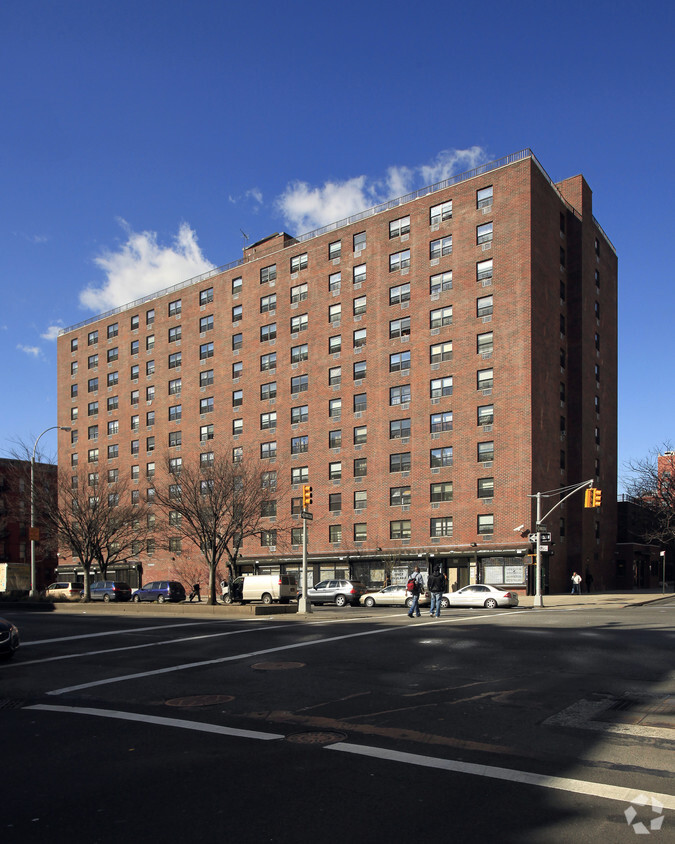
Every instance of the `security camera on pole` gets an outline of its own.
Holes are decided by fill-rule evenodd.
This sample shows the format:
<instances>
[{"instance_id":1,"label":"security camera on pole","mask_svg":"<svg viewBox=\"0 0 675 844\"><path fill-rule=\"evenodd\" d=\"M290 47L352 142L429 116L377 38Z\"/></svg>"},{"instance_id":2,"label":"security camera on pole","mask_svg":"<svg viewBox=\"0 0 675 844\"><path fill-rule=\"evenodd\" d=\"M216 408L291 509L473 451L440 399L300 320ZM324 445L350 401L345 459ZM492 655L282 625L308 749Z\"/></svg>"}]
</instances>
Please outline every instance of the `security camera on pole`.
<instances>
[{"instance_id":1,"label":"security camera on pole","mask_svg":"<svg viewBox=\"0 0 675 844\"><path fill-rule=\"evenodd\" d=\"M302 580L301 584L302 594L298 602L298 612L312 613L312 607L307 595L308 588L307 583L307 520L313 519L313 514L309 512L309 508L312 503L312 486L305 484L302 488L302 510L300 515L303 520L303 533Z\"/></svg>"}]
</instances>

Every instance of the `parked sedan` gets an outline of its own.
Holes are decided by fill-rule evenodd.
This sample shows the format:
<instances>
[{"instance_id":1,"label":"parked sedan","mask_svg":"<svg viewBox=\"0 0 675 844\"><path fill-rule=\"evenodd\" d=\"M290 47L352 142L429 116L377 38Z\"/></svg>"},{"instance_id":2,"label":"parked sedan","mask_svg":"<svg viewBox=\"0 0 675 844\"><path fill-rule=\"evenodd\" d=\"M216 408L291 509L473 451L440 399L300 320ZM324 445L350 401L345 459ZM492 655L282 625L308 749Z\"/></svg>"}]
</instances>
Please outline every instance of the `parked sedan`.
<instances>
[{"instance_id":1,"label":"parked sedan","mask_svg":"<svg viewBox=\"0 0 675 844\"><path fill-rule=\"evenodd\" d=\"M457 606L494 608L499 607L511 607L518 606L518 593L483 584L476 584L463 587L457 591L450 593L444 593L441 603L442 607Z\"/></svg>"},{"instance_id":2,"label":"parked sedan","mask_svg":"<svg viewBox=\"0 0 675 844\"><path fill-rule=\"evenodd\" d=\"M0 618L0 658L7 659L11 658L19 646L20 642L19 636L19 632L16 626L7 620Z\"/></svg>"},{"instance_id":3,"label":"parked sedan","mask_svg":"<svg viewBox=\"0 0 675 844\"><path fill-rule=\"evenodd\" d=\"M405 585L392 585L383 588L377 591L369 592L361 596L360 603L368 607L372 607L377 605L386 606L402 606L411 607L413 598L408 592ZM422 606L430 603L429 593L421 593L418 605Z\"/></svg>"},{"instance_id":4,"label":"parked sedan","mask_svg":"<svg viewBox=\"0 0 675 844\"><path fill-rule=\"evenodd\" d=\"M156 601L160 603L168 601L184 601L186 597L185 589L181 583L172 581L157 581L147 583L146 585L134 591L132 598L133 602L150 601Z\"/></svg>"}]
</instances>

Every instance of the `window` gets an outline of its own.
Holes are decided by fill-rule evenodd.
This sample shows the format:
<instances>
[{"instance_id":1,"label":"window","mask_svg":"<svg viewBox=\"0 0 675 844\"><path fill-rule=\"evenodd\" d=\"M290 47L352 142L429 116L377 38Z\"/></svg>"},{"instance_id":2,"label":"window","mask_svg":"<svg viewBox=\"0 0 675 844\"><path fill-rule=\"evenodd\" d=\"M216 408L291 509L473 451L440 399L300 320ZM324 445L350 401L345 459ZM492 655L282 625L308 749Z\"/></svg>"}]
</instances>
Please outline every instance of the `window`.
<instances>
[{"instance_id":1,"label":"window","mask_svg":"<svg viewBox=\"0 0 675 844\"><path fill-rule=\"evenodd\" d=\"M367 426L358 426L353 428L353 441L355 445L365 444L367 441Z\"/></svg>"},{"instance_id":2,"label":"window","mask_svg":"<svg viewBox=\"0 0 675 844\"><path fill-rule=\"evenodd\" d=\"M76 375L78 371L78 361L75 361L71 362L71 367L70 371L72 376Z\"/></svg>"},{"instance_id":3,"label":"window","mask_svg":"<svg viewBox=\"0 0 675 844\"><path fill-rule=\"evenodd\" d=\"M430 208L430 225L434 226L452 218L452 199L441 204L435 205Z\"/></svg>"},{"instance_id":4,"label":"window","mask_svg":"<svg viewBox=\"0 0 675 844\"><path fill-rule=\"evenodd\" d=\"M303 528L291 528L291 545L298 546L302 544L303 540Z\"/></svg>"},{"instance_id":5,"label":"window","mask_svg":"<svg viewBox=\"0 0 675 844\"><path fill-rule=\"evenodd\" d=\"M119 435L119 420L110 420L107 425L107 432L109 436Z\"/></svg>"},{"instance_id":6,"label":"window","mask_svg":"<svg viewBox=\"0 0 675 844\"><path fill-rule=\"evenodd\" d=\"M260 282L261 284L275 281L277 276L276 264L274 264L260 269Z\"/></svg>"},{"instance_id":7,"label":"window","mask_svg":"<svg viewBox=\"0 0 675 844\"><path fill-rule=\"evenodd\" d=\"M294 486L301 483L307 483L309 476L308 466L303 467L296 467L291 469L291 481Z\"/></svg>"},{"instance_id":8,"label":"window","mask_svg":"<svg viewBox=\"0 0 675 844\"><path fill-rule=\"evenodd\" d=\"M72 384L70 392L71 398L73 398L77 397L78 393L78 385L76 384Z\"/></svg>"},{"instance_id":9,"label":"window","mask_svg":"<svg viewBox=\"0 0 675 844\"><path fill-rule=\"evenodd\" d=\"M290 326L292 334L297 333L308 329L308 314L304 314L298 315L291 318Z\"/></svg>"},{"instance_id":10,"label":"window","mask_svg":"<svg viewBox=\"0 0 675 844\"><path fill-rule=\"evenodd\" d=\"M329 337L329 354L338 354L341 350L341 335L337 335L335 336Z\"/></svg>"},{"instance_id":11,"label":"window","mask_svg":"<svg viewBox=\"0 0 675 844\"><path fill-rule=\"evenodd\" d=\"M329 463L329 479L334 481L335 480L340 480L342 476L342 465L341 461Z\"/></svg>"},{"instance_id":12,"label":"window","mask_svg":"<svg viewBox=\"0 0 675 844\"><path fill-rule=\"evenodd\" d=\"M367 307L366 301L367 297L363 296L357 298L353 300L353 316L360 316L366 313Z\"/></svg>"},{"instance_id":13,"label":"window","mask_svg":"<svg viewBox=\"0 0 675 844\"><path fill-rule=\"evenodd\" d=\"M438 274L432 275L430 278L430 294L438 294L452 289L452 270Z\"/></svg>"},{"instance_id":14,"label":"window","mask_svg":"<svg viewBox=\"0 0 675 844\"><path fill-rule=\"evenodd\" d=\"M483 261L477 262L476 267L477 282L492 280L493 276L493 259L488 259Z\"/></svg>"},{"instance_id":15,"label":"window","mask_svg":"<svg viewBox=\"0 0 675 844\"><path fill-rule=\"evenodd\" d=\"M232 349L235 350L241 349L243 346L243 333L237 333L232 336Z\"/></svg>"},{"instance_id":16,"label":"window","mask_svg":"<svg viewBox=\"0 0 675 844\"><path fill-rule=\"evenodd\" d=\"M95 355L90 355L88 358L88 369L96 369L98 366L98 354L93 354Z\"/></svg>"},{"instance_id":17,"label":"window","mask_svg":"<svg viewBox=\"0 0 675 844\"><path fill-rule=\"evenodd\" d=\"M477 410L477 425L492 425L494 420L494 406L490 404L491 405L479 406Z\"/></svg>"},{"instance_id":18,"label":"window","mask_svg":"<svg viewBox=\"0 0 675 844\"><path fill-rule=\"evenodd\" d=\"M411 452L405 452L403 453L391 454L389 457L389 469L390 473L403 472L409 472L411 469Z\"/></svg>"},{"instance_id":19,"label":"window","mask_svg":"<svg viewBox=\"0 0 675 844\"><path fill-rule=\"evenodd\" d=\"M243 314L243 305L237 305L232 307L232 323L236 323L242 320ZM213 320L211 317L211 329L213 326ZM208 327L203 330L210 330Z\"/></svg>"},{"instance_id":20,"label":"window","mask_svg":"<svg viewBox=\"0 0 675 844\"><path fill-rule=\"evenodd\" d=\"M277 513L277 500L264 500L261 505L261 516L271 518L276 517Z\"/></svg>"},{"instance_id":21,"label":"window","mask_svg":"<svg viewBox=\"0 0 675 844\"><path fill-rule=\"evenodd\" d=\"M329 542L337 544L341 542L342 536L342 525L329 525Z\"/></svg>"},{"instance_id":22,"label":"window","mask_svg":"<svg viewBox=\"0 0 675 844\"><path fill-rule=\"evenodd\" d=\"M295 376L291 378L291 394L294 395L308 390L308 375L304 374L303 375Z\"/></svg>"},{"instance_id":23,"label":"window","mask_svg":"<svg viewBox=\"0 0 675 844\"><path fill-rule=\"evenodd\" d=\"M367 393L361 393L359 394L355 394L353 400L353 409L354 413L361 413L367 410Z\"/></svg>"},{"instance_id":24,"label":"window","mask_svg":"<svg viewBox=\"0 0 675 844\"><path fill-rule=\"evenodd\" d=\"M445 308L432 310L430 313L430 328L434 329L444 326L452 325L453 310L451 305Z\"/></svg>"},{"instance_id":25,"label":"window","mask_svg":"<svg viewBox=\"0 0 675 844\"><path fill-rule=\"evenodd\" d=\"M155 361L153 360L150 360L146 361L146 376L150 376L154 374L155 370Z\"/></svg>"},{"instance_id":26,"label":"window","mask_svg":"<svg viewBox=\"0 0 675 844\"><path fill-rule=\"evenodd\" d=\"M452 360L453 346L452 341L448 341L440 344L435 344L430 346L430 364L436 364L445 361Z\"/></svg>"},{"instance_id":27,"label":"window","mask_svg":"<svg viewBox=\"0 0 675 844\"><path fill-rule=\"evenodd\" d=\"M477 335L477 353L485 356L493 354L493 332L485 332Z\"/></svg>"},{"instance_id":28,"label":"window","mask_svg":"<svg viewBox=\"0 0 675 844\"><path fill-rule=\"evenodd\" d=\"M168 441L169 447L176 447L181 446L182 442L182 433L180 430L175 432L170 432L169 434Z\"/></svg>"},{"instance_id":29,"label":"window","mask_svg":"<svg viewBox=\"0 0 675 844\"><path fill-rule=\"evenodd\" d=\"M131 330L138 330L139 328L139 315L133 315L130 319L130 326Z\"/></svg>"},{"instance_id":30,"label":"window","mask_svg":"<svg viewBox=\"0 0 675 844\"><path fill-rule=\"evenodd\" d=\"M477 244L479 245L491 242L493 238L493 223L489 222L478 226L476 230Z\"/></svg>"},{"instance_id":31,"label":"window","mask_svg":"<svg viewBox=\"0 0 675 844\"><path fill-rule=\"evenodd\" d=\"M366 232L361 232L354 235L353 238L353 246L354 252L360 251L362 249L366 247Z\"/></svg>"},{"instance_id":32,"label":"window","mask_svg":"<svg viewBox=\"0 0 675 844\"><path fill-rule=\"evenodd\" d=\"M267 459L276 458L277 452L277 443L278 442L274 441L269 442L261 443L260 448L260 455L261 459Z\"/></svg>"},{"instance_id":33,"label":"window","mask_svg":"<svg viewBox=\"0 0 675 844\"><path fill-rule=\"evenodd\" d=\"M393 272L409 268L410 266L410 249L391 254L389 255L389 271Z\"/></svg>"},{"instance_id":34,"label":"window","mask_svg":"<svg viewBox=\"0 0 675 844\"><path fill-rule=\"evenodd\" d=\"M151 309L146 312L146 325L149 326L153 324L155 320L155 309Z\"/></svg>"},{"instance_id":35,"label":"window","mask_svg":"<svg viewBox=\"0 0 675 844\"><path fill-rule=\"evenodd\" d=\"M390 522L390 539L409 540L411 535L411 524L410 520L399 520Z\"/></svg>"},{"instance_id":36,"label":"window","mask_svg":"<svg viewBox=\"0 0 675 844\"><path fill-rule=\"evenodd\" d=\"M232 462L235 464L242 462L243 458L243 447L237 446L232 449Z\"/></svg>"},{"instance_id":37,"label":"window","mask_svg":"<svg viewBox=\"0 0 675 844\"><path fill-rule=\"evenodd\" d=\"M145 341L146 351L152 351L154 348L155 342L155 338L154 334L153 334L146 336L146 343Z\"/></svg>"},{"instance_id":38,"label":"window","mask_svg":"<svg viewBox=\"0 0 675 844\"><path fill-rule=\"evenodd\" d=\"M277 392L277 382L267 382L269 383L262 384L260 388L260 396L261 400L270 400L276 398ZM237 392L241 394L242 390Z\"/></svg>"},{"instance_id":39,"label":"window","mask_svg":"<svg viewBox=\"0 0 675 844\"><path fill-rule=\"evenodd\" d=\"M110 388L118 385L119 380L119 375L118 371L114 371L107 374L107 386Z\"/></svg>"},{"instance_id":40,"label":"window","mask_svg":"<svg viewBox=\"0 0 675 844\"><path fill-rule=\"evenodd\" d=\"M72 409L71 407L70 415L71 421L73 421L77 420L79 412L79 410L77 407L73 407Z\"/></svg>"},{"instance_id":41,"label":"window","mask_svg":"<svg viewBox=\"0 0 675 844\"><path fill-rule=\"evenodd\" d=\"M300 254L302 255L295 256L290 259L290 268L291 274L307 268L308 264L308 254L306 253Z\"/></svg>"},{"instance_id":42,"label":"window","mask_svg":"<svg viewBox=\"0 0 675 844\"><path fill-rule=\"evenodd\" d=\"M139 404L139 400L140 396L139 390L133 390L130 394L130 403L132 406L136 406Z\"/></svg>"},{"instance_id":43,"label":"window","mask_svg":"<svg viewBox=\"0 0 675 844\"><path fill-rule=\"evenodd\" d=\"M107 339L114 339L118 334L118 322L107 326Z\"/></svg>"},{"instance_id":44,"label":"window","mask_svg":"<svg viewBox=\"0 0 675 844\"><path fill-rule=\"evenodd\" d=\"M132 455L136 455L139 453L140 447L140 441L137 439L130 441L130 452Z\"/></svg>"},{"instance_id":45,"label":"window","mask_svg":"<svg viewBox=\"0 0 675 844\"><path fill-rule=\"evenodd\" d=\"M146 452L150 452L154 451L155 447L155 436L151 436L146 438Z\"/></svg>"},{"instance_id":46,"label":"window","mask_svg":"<svg viewBox=\"0 0 675 844\"><path fill-rule=\"evenodd\" d=\"M260 358L260 371L266 371L275 370L276 366L277 356L275 351L274 353L262 355Z\"/></svg>"},{"instance_id":47,"label":"window","mask_svg":"<svg viewBox=\"0 0 675 844\"><path fill-rule=\"evenodd\" d=\"M168 303L168 316L179 316L182 311L182 299L176 300Z\"/></svg>"},{"instance_id":48,"label":"window","mask_svg":"<svg viewBox=\"0 0 675 844\"><path fill-rule=\"evenodd\" d=\"M492 389L494 381L493 376L493 368L480 370L477 373L477 389L480 390Z\"/></svg>"},{"instance_id":49,"label":"window","mask_svg":"<svg viewBox=\"0 0 675 844\"><path fill-rule=\"evenodd\" d=\"M139 340L135 340L131 342L130 347L130 353L133 357L133 355L137 355L139 352Z\"/></svg>"},{"instance_id":50,"label":"window","mask_svg":"<svg viewBox=\"0 0 675 844\"><path fill-rule=\"evenodd\" d=\"M480 535L492 535L494 532L494 516L491 514L483 514L477 516L477 533Z\"/></svg>"},{"instance_id":51,"label":"window","mask_svg":"<svg viewBox=\"0 0 675 844\"><path fill-rule=\"evenodd\" d=\"M213 357L214 353L214 342L202 344L200 346L200 360L204 360L208 358Z\"/></svg>"},{"instance_id":52,"label":"window","mask_svg":"<svg viewBox=\"0 0 675 844\"><path fill-rule=\"evenodd\" d=\"M453 500L453 486L452 482L444 482L442 483L436 483L430 484L430 502L445 502Z\"/></svg>"},{"instance_id":53,"label":"window","mask_svg":"<svg viewBox=\"0 0 675 844\"><path fill-rule=\"evenodd\" d=\"M341 367L339 366L337 367L329 368L328 373L329 377L328 380L329 386L339 386L341 383Z\"/></svg>"},{"instance_id":54,"label":"window","mask_svg":"<svg viewBox=\"0 0 675 844\"><path fill-rule=\"evenodd\" d=\"M71 345L70 343L71 352L74 352L78 350L78 344L79 346L78 338L75 338L71 339Z\"/></svg>"},{"instance_id":55,"label":"window","mask_svg":"<svg viewBox=\"0 0 675 844\"><path fill-rule=\"evenodd\" d=\"M342 433L341 429L329 431L329 448L340 448L342 443Z\"/></svg>"},{"instance_id":56,"label":"window","mask_svg":"<svg viewBox=\"0 0 675 844\"><path fill-rule=\"evenodd\" d=\"M337 241L329 243L328 250L328 254L329 260L333 260L337 259L341 257L341 241Z\"/></svg>"},{"instance_id":57,"label":"window","mask_svg":"<svg viewBox=\"0 0 675 844\"><path fill-rule=\"evenodd\" d=\"M477 316L482 318L493 314L493 295L482 297L477 298Z\"/></svg>"},{"instance_id":58,"label":"window","mask_svg":"<svg viewBox=\"0 0 675 844\"><path fill-rule=\"evenodd\" d=\"M212 287L199 291L199 302L200 306L204 306L213 302L214 296L213 287Z\"/></svg>"},{"instance_id":59,"label":"window","mask_svg":"<svg viewBox=\"0 0 675 844\"><path fill-rule=\"evenodd\" d=\"M354 459L353 468L354 477L367 477L367 458L362 457Z\"/></svg>"},{"instance_id":60,"label":"window","mask_svg":"<svg viewBox=\"0 0 675 844\"><path fill-rule=\"evenodd\" d=\"M479 442L477 448L477 454L478 462L490 462L494 460L494 442L491 441L487 442Z\"/></svg>"},{"instance_id":61,"label":"window","mask_svg":"<svg viewBox=\"0 0 675 844\"><path fill-rule=\"evenodd\" d=\"M93 463L98 462L99 458L99 448L88 449L88 462Z\"/></svg>"},{"instance_id":62,"label":"window","mask_svg":"<svg viewBox=\"0 0 675 844\"><path fill-rule=\"evenodd\" d=\"M290 296L290 300L292 304L300 302L308 298L308 286L305 282L303 284L291 287Z\"/></svg>"},{"instance_id":63,"label":"window","mask_svg":"<svg viewBox=\"0 0 675 844\"><path fill-rule=\"evenodd\" d=\"M366 268L366 264L362 264L354 267L353 270L353 282L355 285L365 283L367 275Z\"/></svg>"},{"instance_id":64,"label":"window","mask_svg":"<svg viewBox=\"0 0 675 844\"><path fill-rule=\"evenodd\" d=\"M341 319L341 303L329 305L329 323L339 323Z\"/></svg>"},{"instance_id":65,"label":"window","mask_svg":"<svg viewBox=\"0 0 675 844\"><path fill-rule=\"evenodd\" d=\"M88 333L88 344L89 346L94 345L98 342L98 332L99 331L95 330Z\"/></svg>"},{"instance_id":66,"label":"window","mask_svg":"<svg viewBox=\"0 0 675 844\"><path fill-rule=\"evenodd\" d=\"M398 337L410 336L410 317L403 318L390 321L389 326L389 335L390 339Z\"/></svg>"},{"instance_id":67,"label":"window","mask_svg":"<svg viewBox=\"0 0 675 844\"><path fill-rule=\"evenodd\" d=\"M150 402L154 400L155 394L155 387L153 386L148 386L146 389L146 402Z\"/></svg>"},{"instance_id":68,"label":"window","mask_svg":"<svg viewBox=\"0 0 675 844\"><path fill-rule=\"evenodd\" d=\"M200 441L205 442L214 439L214 425L212 424L200 426Z\"/></svg>"},{"instance_id":69,"label":"window","mask_svg":"<svg viewBox=\"0 0 675 844\"><path fill-rule=\"evenodd\" d=\"M340 512L342 508L341 504L341 500L342 496L341 493L330 493L329 496L329 512Z\"/></svg>"},{"instance_id":70,"label":"window","mask_svg":"<svg viewBox=\"0 0 675 844\"><path fill-rule=\"evenodd\" d=\"M296 424L308 421L308 406L304 405L291 408L291 424Z\"/></svg>"},{"instance_id":71,"label":"window","mask_svg":"<svg viewBox=\"0 0 675 844\"><path fill-rule=\"evenodd\" d=\"M431 260L438 259L441 257L446 256L452 253L452 235L449 235L443 238L433 240L430 242L429 253Z\"/></svg>"},{"instance_id":72,"label":"window","mask_svg":"<svg viewBox=\"0 0 675 844\"><path fill-rule=\"evenodd\" d=\"M407 385L401 385L389 388L389 402L390 406L409 403L411 400L411 387L408 383Z\"/></svg>"},{"instance_id":73,"label":"window","mask_svg":"<svg viewBox=\"0 0 675 844\"><path fill-rule=\"evenodd\" d=\"M243 282L241 277L237 277L232 280L231 287L233 295L237 295L242 292ZM262 282L262 274L261 276L261 284Z\"/></svg>"},{"instance_id":74,"label":"window","mask_svg":"<svg viewBox=\"0 0 675 844\"><path fill-rule=\"evenodd\" d=\"M488 186L488 187L477 190L476 195L476 207L479 209L492 205L493 199L493 186Z\"/></svg>"},{"instance_id":75,"label":"window","mask_svg":"<svg viewBox=\"0 0 675 844\"><path fill-rule=\"evenodd\" d=\"M367 372L367 361L356 361L353 365L353 381L361 381L366 378Z\"/></svg>"},{"instance_id":76,"label":"window","mask_svg":"<svg viewBox=\"0 0 675 844\"><path fill-rule=\"evenodd\" d=\"M329 292L339 292L341 285L341 273L337 272L329 275Z\"/></svg>"},{"instance_id":77,"label":"window","mask_svg":"<svg viewBox=\"0 0 675 844\"><path fill-rule=\"evenodd\" d=\"M446 447L430 450L430 467L432 468L449 467L453 465L453 448L451 447Z\"/></svg>"},{"instance_id":78,"label":"window","mask_svg":"<svg viewBox=\"0 0 675 844\"><path fill-rule=\"evenodd\" d=\"M366 328L362 329L356 330L353 333L353 346L355 349L364 347L366 345L367 333Z\"/></svg>"},{"instance_id":79,"label":"window","mask_svg":"<svg viewBox=\"0 0 675 844\"><path fill-rule=\"evenodd\" d=\"M98 414L98 404L97 400L92 402L88 403L88 416L94 416Z\"/></svg>"},{"instance_id":80,"label":"window","mask_svg":"<svg viewBox=\"0 0 675 844\"><path fill-rule=\"evenodd\" d=\"M410 217L406 216L390 222L389 225L389 237L390 239L410 233Z\"/></svg>"},{"instance_id":81,"label":"window","mask_svg":"<svg viewBox=\"0 0 675 844\"><path fill-rule=\"evenodd\" d=\"M354 510L362 510L367 508L367 490L358 490L354 492Z\"/></svg>"},{"instance_id":82,"label":"window","mask_svg":"<svg viewBox=\"0 0 675 844\"><path fill-rule=\"evenodd\" d=\"M88 427L88 440L98 440L98 425L93 425Z\"/></svg>"},{"instance_id":83,"label":"window","mask_svg":"<svg viewBox=\"0 0 675 844\"><path fill-rule=\"evenodd\" d=\"M108 397L107 402L107 411L114 411L118 409L119 405L119 399L117 395Z\"/></svg>"},{"instance_id":84,"label":"window","mask_svg":"<svg viewBox=\"0 0 675 844\"><path fill-rule=\"evenodd\" d=\"M342 402L340 398L329 400L329 418L341 418L341 410Z\"/></svg>"},{"instance_id":85,"label":"window","mask_svg":"<svg viewBox=\"0 0 675 844\"><path fill-rule=\"evenodd\" d=\"M304 453L308 451L308 436L304 435L299 437L295 437L291 439L291 454L297 454Z\"/></svg>"},{"instance_id":86,"label":"window","mask_svg":"<svg viewBox=\"0 0 675 844\"><path fill-rule=\"evenodd\" d=\"M390 288L389 293L389 305L399 304L410 300L410 283L404 284Z\"/></svg>"},{"instance_id":87,"label":"window","mask_svg":"<svg viewBox=\"0 0 675 844\"><path fill-rule=\"evenodd\" d=\"M232 420L232 430L233 436L240 436L243 432L243 418L237 418Z\"/></svg>"},{"instance_id":88,"label":"window","mask_svg":"<svg viewBox=\"0 0 675 844\"><path fill-rule=\"evenodd\" d=\"M398 487L390 488L390 506L410 506L411 502L411 486L402 486Z\"/></svg>"},{"instance_id":89,"label":"window","mask_svg":"<svg viewBox=\"0 0 675 844\"><path fill-rule=\"evenodd\" d=\"M448 537L453 535L453 517L432 518L430 521L430 533L431 537Z\"/></svg>"},{"instance_id":90,"label":"window","mask_svg":"<svg viewBox=\"0 0 675 844\"><path fill-rule=\"evenodd\" d=\"M451 396L453 392L453 376L448 376L440 379L432 379L430 382L430 398L436 398Z\"/></svg>"},{"instance_id":91,"label":"window","mask_svg":"<svg viewBox=\"0 0 675 844\"><path fill-rule=\"evenodd\" d=\"M482 499L487 498L494 498L494 478L490 477L485 478L479 478L477 482L477 497Z\"/></svg>"},{"instance_id":92,"label":"window","mask_svg":"<svg viewBox=\"0 0 675 844\"><path fill-rule=\"evenodd\" d=\"M392 420L389 423L389 439L408 438L411 436L411 420L407 417L406 419Z\"/></svg>"},{"instance_id":93,"label":"window","mask_svg":"<svg viewBox=\"0 0 675 844\"><path fill-rule=\"evenodd\" d=\"M182 353L180 352L169 354L168 363L168 368L171 369L180 368L182 361Z\"/></svg>"},{"instance_id":94,"label":"window","mask_svg":"<svg viewBox=\"0 0 675 844\"><path fill-rule=\"evenodd\" d=\"M232 407L239 407L243 405L243 390L236 390L232 392Z\"/></svg>"},{"instance_id":95,"label":"window","mask_svg":"<svg viewBox=\"0 0 675 844\"><path fill-rule=\"evenodd\" d=\"M178 405L170 406L168 410L168 415L169 421L175 422L180 420L182 417L182 405Z\"/></svg>"},{"instance_id":96,"label":"window","mask_svg":"<svg viewBox=\"0 0 675 844\"><path fill-rule=\"evenodd\" d=\"M204 387L212 385L214 382L214 370L211 369L200 372L200 387Z\"/></svg>"},{"instance_id":97,"label":"window","mask_svg":"<svg viewBox=\"0 0 675 844\"><path fill-rule=\"evenodd\" d=\"M267 296L261 297L260 302L260 313L264 313L276 310L276 293Z\"/></svg>"},{"instance_id":98,"label":"window","mask_svg":"<svg viewBox=\"0 0 675 844\"><path fill-rule=\"evenodd\" d=\"M275 323L265 325L260 327L260 342L270 341L276 339L277 333L277 324Z\"/></svg>"}]
</instances>

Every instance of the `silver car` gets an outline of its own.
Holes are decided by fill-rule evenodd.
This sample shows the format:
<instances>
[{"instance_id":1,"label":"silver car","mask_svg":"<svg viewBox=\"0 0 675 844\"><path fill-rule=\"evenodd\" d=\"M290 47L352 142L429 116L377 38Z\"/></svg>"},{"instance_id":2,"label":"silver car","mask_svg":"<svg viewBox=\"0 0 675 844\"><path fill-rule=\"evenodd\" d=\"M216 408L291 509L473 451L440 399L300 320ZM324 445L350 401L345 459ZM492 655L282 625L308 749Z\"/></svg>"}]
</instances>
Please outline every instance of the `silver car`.
<instances>
[{"instance_id":1,"label":"silver car","mask_svg":"<svg viewBox=\"0 0 675 844\"><path fill-rule=\"evenodd\" d=\"M353 605L358 605L360 596L366 591L364 585L357 581L351 581L340 579L333 579L329 580L324 580L312 587L308 588L307 596L312 604L335 603L336 606L342 607L348 604Z\"/></svg>"},{"instance_id":2,"label":"silver car","mask_svg":"<svg viewBox=\"0 0 675 844\"><path fill-rule=\"evenodd\" d=\"M444 593L441 602L442 607L462 606L471 607L483 607L491 609L498 607L511 607L518 606L518 593L484 584L476 584L463 587L457 591L450 593Z\"/></svg>"},{"instance_id":3,"label":"silver car","mask_svg":"<svg viewBox=\"0 0 675 844\"><path fill-rule=\"evenodd\" d=\"M405 585L392 585L383 588L377 591L369 592L361 596L360 603L368 607L372 607L377 605L388 606L401 606L411 607L413 599ZM419 600L419 605L422 606L429 603L429 593L421 593Z\"/></svg>"}]
</instances>

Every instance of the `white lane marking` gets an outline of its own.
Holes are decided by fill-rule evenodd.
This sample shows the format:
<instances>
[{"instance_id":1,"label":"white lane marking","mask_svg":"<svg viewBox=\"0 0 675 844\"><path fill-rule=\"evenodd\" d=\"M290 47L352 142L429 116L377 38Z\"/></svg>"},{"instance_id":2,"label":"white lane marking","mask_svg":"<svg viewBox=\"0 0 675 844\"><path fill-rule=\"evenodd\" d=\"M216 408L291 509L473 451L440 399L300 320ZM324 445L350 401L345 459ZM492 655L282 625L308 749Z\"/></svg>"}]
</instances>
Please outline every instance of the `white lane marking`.
<instances>
[{"instance_id":1,"label":"white lane marking","mask_svg":"<svg viewBox=\"0 0 675 844\"><path fill-rule=\"evenodd\" d=\"M366 636L377 635L408 629L412 626L416 629L430 625L437 625L439 620L435 619L412 625L401 625L397 627L388 627L308 641L304 641L265 649L202 661L187 663L169 667L124 675L76 685L46 692L49 695L58 695L104 685L180 671L194 668L220 664L227 662L323 644ZM448 621L463 621L484 618L486 616L454 618Z\"/></svg>"},{"instance_id":2,"label":"white lane marking","mask_svg":"<svg viewBox=\"0 0 675 844\"><path fill-rule=\"evenodd\" d=\"M154 647L158 647L170 644L180 644L197 640L229 636L264 630L276 629L282 625L276 625L272 627L262 627L244 630L225 631L213 634L203 634L134 645L58 655L56 656L17 662L0 664L0 670L11 667L15 669L24 666L105 654L122 652Z\"/></svg>"},{"instance_id":3,"label":"white lane marking","mask_svg":"<svg viewBox=\"0 0 675 844\"><path fill-rule=\"evenodd\" d=\"M26 707L24 709L87 715L172 727L229 736L262 740L276 740L285 738L284 735L224 727L219 725L199 722L126 712L113 710L38 704Z\"/></svg>"},{"instance_id":4,"label":"white lane marking","mask_svg":"<svg viewBox=\"0 0 675 844\"><path fill-rule=\"evenodd\" d=\"M628 804L645 791L601 783L544 775L504 768L463 762L365 746L359 746L341 742L326 746L327 750L335 750L385 760L489 778L598 797ZM668 809L675 809L675 795L648 792Z\"/></svg>"},{"instance_id":5,"label":"white lane marking","mask_svg":"<svg viewBox=\"0 0 675 844\"><path fill-rule=\"evenodd\" d=\"M29 646L48 644L83 639L117 635L158 630L178 627L197 626L205 622L183 622L179 623L133 628L67 636L23 642L21 644L22 649ZM220 619L218 623L224 623Z\"/></svg>"}]
</instances>

